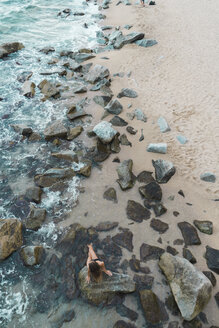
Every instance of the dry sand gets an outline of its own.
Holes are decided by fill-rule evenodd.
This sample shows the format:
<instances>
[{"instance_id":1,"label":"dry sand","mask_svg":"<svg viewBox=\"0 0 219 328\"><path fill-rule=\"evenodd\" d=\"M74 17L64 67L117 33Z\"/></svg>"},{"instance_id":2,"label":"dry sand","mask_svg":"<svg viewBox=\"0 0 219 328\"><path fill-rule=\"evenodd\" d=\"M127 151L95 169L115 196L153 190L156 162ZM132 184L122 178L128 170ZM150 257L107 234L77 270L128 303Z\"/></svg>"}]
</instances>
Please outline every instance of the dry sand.
<instances>
[{"instance_id":1,"label":"dry sand","mask_svg":"<svg viewBox=\"0 0 219 328\"><path fill-rule=\"evenodd\" d=\"M219 7L216 0L176 0L156 1L156 6L141 6L133 1L131 6L120 5L116 6L117 0L110 3L110 9L103 12L108 17L102 24L107 25L120 26L125 35L134 31L145 33L145 37L158 40L158 44L149 48L138 47L137 45L126 45L120 50L101 53L92 62L107 66L112 74L124 71L125 77L112 77L112 89L115 96L124 87L133 88L140 95L134 99L125 98L119 99L125 108L120 116L139 132L134 136L129 135L124 128L116 129L121 133L126 133L128 138L132 143L132 147L124 146L119 154L112 155L103 163L101 170L94 168L90 178L84 181L85 193L80 195L78 206L74 208L71 214L62 225L67 226L76 221L87 227L103 221L118 221L121 227L128 228L133 232L134 255L139 258L139 248L143 242L165 248L169 245L173 247L173 240L183 237L177 226L177 222L186 221L192 223L194 219L213 221L214 233L210 236L199 232L202 245L189 247L197 259L196 267L201 270L208 270L203 254L207 245L219 249L219 216L218 203L212 200L219 197L219 168L218 164L219 148L218 82L219 68L218 62L219 48L218 36L219 26ZM161 185L163 192L163 202L169 211L159 218L169 224L169 229L165 234L161 235L150 227L150 220L130 225L125 212L128 198L142 203L138 190L138 183L130 190L123 192L116 181L118 177L116 171L118 164L111 161L118 155L121 161L131 158L134 163L132 172L136 175L145 170L154 171L151 160L160 158L172 161L178 171L167 184ZM155 278L153 289L163 301L169 291L168 287L161 286L162 276L155 261L148 261ZM203 327L219 324L219 313L214 296L204 310L210 324ZM169 151L164 155L148 153L145 148L152 142L167 142ZM141 108L149 119L146 123L136 120L130 121L126 114L136 108ZM92 127L101 120L103 109L92 102L88 110L93 116ZM109 187L113 187L117 190L118 205L103 199L103 193ZM166 118L171 128L170 132L162 134L157 124L157 120L160 115ZM215 183L202 182L199 175L206 171L213 172L217 178ZM176 138L179 133L188 138L188 143L181 145ZM85 132L80 136L90 145L94 144L93 140L87 138ZM129 260L132 254L123 248L123 257ZM142 128L145 136L143 142L138 141ZM134 27L128 31L122 27L126 24L130 24ZM184 192L185 199L177 193L181 188ZM175 246L181 256L183 246ZM142 327L142 317L136 323L137 327ZM218 292L218 285L213 290L213 296ZM173 210L180 213L178 217L173 216ZM130 301L129 306L135 310L136 306ZM163 241L162 245L157 242L160 235ZM119 230L114 230L110 235L115 235ZM105 120L109 121L113 115L109 115ZM110 60L100 58L106 55ZM131 77L127 76L128 71L132 72ZM127 109L128 104L132 104L132 108ZM168 198L173 195L174 201ZM113 316L112 323L117 320ZM180 322L180 318L173 318Z\"/></svg>"}]
</instances>

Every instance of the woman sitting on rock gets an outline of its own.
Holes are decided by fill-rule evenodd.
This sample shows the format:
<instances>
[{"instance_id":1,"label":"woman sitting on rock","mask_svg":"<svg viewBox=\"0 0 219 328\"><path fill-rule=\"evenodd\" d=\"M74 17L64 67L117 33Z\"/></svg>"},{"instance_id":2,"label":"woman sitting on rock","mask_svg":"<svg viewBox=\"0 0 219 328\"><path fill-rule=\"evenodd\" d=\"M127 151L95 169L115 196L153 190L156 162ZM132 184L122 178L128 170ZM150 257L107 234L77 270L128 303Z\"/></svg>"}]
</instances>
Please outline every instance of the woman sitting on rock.
<instances>
[{"instance_id":1,"label":"woman sitting on rock","mask_svg":"<svg viewBox=\"0 0 219 328\"><path fill-rule=\"evenodd\" d=\"M88 245L88 247L89 250L88 253L87 265L88 269L87 281L89 284L91 276L96 282L100 282L102 279L102 272L105 272L107 275L112 276L112 272L108 270L106 270L104 263L104 262L99 259L98 258L93 249L92 244Z\"/></svg>"}]
</instances>

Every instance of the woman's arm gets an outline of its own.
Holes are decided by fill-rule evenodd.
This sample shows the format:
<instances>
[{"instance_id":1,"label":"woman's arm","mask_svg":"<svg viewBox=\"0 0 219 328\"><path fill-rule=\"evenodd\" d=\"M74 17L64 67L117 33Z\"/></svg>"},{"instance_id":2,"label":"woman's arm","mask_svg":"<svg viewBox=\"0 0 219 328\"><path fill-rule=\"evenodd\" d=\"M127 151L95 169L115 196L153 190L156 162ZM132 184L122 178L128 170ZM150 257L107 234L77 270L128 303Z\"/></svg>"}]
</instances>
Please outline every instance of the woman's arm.
<instances>
[{"instance_id":1,"label":"woman's arm","mask_svg":"<svg viewBox=\"0 0 219 328\"><path fill-rule=\"evenodd\" d=\"M112 272L111 271L106 269L105 266L104 262L103 261L102 267L102 271L106 273L108 276L112 276Z\"/></svg>"}]
</instances>

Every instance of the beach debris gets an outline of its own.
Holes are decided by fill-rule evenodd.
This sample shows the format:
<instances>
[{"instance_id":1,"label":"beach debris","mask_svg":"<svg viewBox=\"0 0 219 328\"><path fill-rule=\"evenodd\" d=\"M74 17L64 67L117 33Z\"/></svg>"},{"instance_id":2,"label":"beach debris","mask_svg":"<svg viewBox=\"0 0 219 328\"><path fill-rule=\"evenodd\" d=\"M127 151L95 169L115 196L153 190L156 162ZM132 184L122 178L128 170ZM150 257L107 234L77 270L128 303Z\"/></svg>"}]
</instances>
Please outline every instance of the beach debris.
<instances>
[{"instance_id":1,"label":"beach debris","mask_svg":"<svg viewBox=\"0 0 219 328\"><path fill-rule=\"evenodd\" d=\"M102 222L98 224L95 228L96 231L108 231L112 230L118 226L120 224L117 222L105 221L107 222Z\"/></svg>"},{"instance_id":2,"label":"beach debris","mask_svg":"<svg viewBox=\"0 0 219 328\"><path fill-rule=\"evenodd\" d=\"M156 45L158 42L156 40L150 39L140 39L142 40L135 41L135 44L139 45L137 46L146 47L150 47Z\"/></svg>"},{"instance_id":3,"label":"beach debris","mask_svg":"<svg viewBox=\"0 0 219 328\"><path fill-rule=\"evenodd\" d=\"M24 45L22 43L18 42L13 42L9 43L5 43L0 45L0 59L1 59L8 56L8 55L18 51L24 48Z\"/></svg>"},{"instance_id":4,"label":"beach debris","mask_svg":"<svg viewBox=\"0 0 219 328\"><path fill-rule=\"evenodd\" d=\"M41 201L42 189L40 187L34 186L29 188L28 188L25 193L25 198L26 198L32 202L36 202L34 203L39 204Z\"/></svg>"},{"instance_id":5,"label":"beach debris","mask_svg":"<svg viewBox=\"0 0 219 328\"><path fill-rule=\"evenodd\" d=\"M160 159L153 161L152 159L152 163L155 169L155 175L157 182L162 183L167 183L174 174L175 174L176 170L172 163L168 161Z\"/></svg>"},{"instance_id":6,"label":"beach debris","mask_svg":"<svg viewBox=\"0 0 219 328\"><path fill-rule=\"evenodd\" d=\"M143 129L141 129L141 135L139 139L139 143L140 142L144 140Z\"/></svg>"},{"instance_id":7,"label":"beach debris","mask_svg":"<svg viewBox=\"0 0 219 328\"><path fill-rule=\"evenodd\" d=\"M106 121L103 121L99 123L93 128L93 131L97 136L103 143L110 143L113 139L117 133L117 131L116 130L112 128L112 124L111 123Z\"/></svg>"},{"instance_id":8,"label":"beach debris","mask_svg":"<svg viewBox=\"0 0 219 328\"><path fill-rule=\"evenodd\" d=\"M20 255L23 261L26 266L33 266L39 264L41 264L43 259L43 255L45 254L45 250L44 250L43 246L26 246L22 248L20 252Z\"/></svg>"},{"instance_id":9,"label":"beach debris","mask_svg":"<svg viewBox=\"0 0 219 328\"><path fill-rule=\"evenodd\" d=\"M218 274L219 274L219 250L213 248L209 246L206 246L206 251L205 256L208 268Z\"/></svg>"},{"instance_id":10,"label":"beach debris","mask_svg":"<svg viewBox=\"0 0 219 328\"><path fill-rule=\"evenodd\" d=\"M112 97L113 96L106 96L102 95L98 96L98 95L93 98L93 99L95 103L103 107L105 107L110 101Z\"/></svg>"},{"instance_id":11,"label":"beach debris","mask_svg":"<svg viewBox=\"0 0 219 328\"><path fill-rule=\"evenodd\" d=\"M152 181L147 184L139 187L139 191L142 197L148 200L149 201L161 201L162 197L162 190L159 184L155 181Z\"/></svg>"},{"instance_id":12,"label":"beach debris","mask_svg":"<svg viewBox=\"0 0 219 328\"><path fill-rule=\"evenodd\" d=\"M120 117L116 115L110 120L110 123L114 126L127 126L128 124L125 120Z\"/></svg>"},{"instance_id":13,"label":"beach debris","mask_svg":"<svg viewBox=\"0 0 219 328\"><path fill-rule=\"evenodd\" d=\"M133 251L133 234L130 230L126 229L122 229L124 230L120 233L119 233L112 237L113 242L120 246L125 248L131 252Z\"/></svg>"},{"instance_id":14,"label":"beach debris","mask_svg":"<svg viewBox=\"0 0 219 328\"><path fill-rule=\"evenodd\" d=\"M113 297L117 293L131 293L135 291L135 284L132 279L132 278L127 275L115 273L110 277L106 275L103 276L103 280L97 284L97 283L91 281L88 285L86 280L87 274L87 265L79 272L79 287L82 293L83 297L90 301L92 304L98 305L103 302L109 302Z\"/></svg>"},{"instance_id":15,"label":"beach debris","mask_svg":"<svg viewBox=\"0 0 219 328\"><path fill-rule=\"evenodd\" d=\"M166 223L158 219L153 218L150 223L150 227L154 229L154 230L159 232L161 234L165 233L169 228L169 225Z\"/></svg>"},{"instance_id":16,"label":"beach debris","mask_svg":"<svg viewBox=\"0 0 219 328\"><path fill-rule=\"evenodd\" d=\"M179 135L178 134L177 139L181 144L185 144L189 141L188 140L185 136L181 135Z\"/></svg>"},{"instance_id":17,"label":"beach debris","mask_svg":"<svg viewBox=\"0 0 219 328\"><path fill-rule=\"evenodd\" d=\"M211 235L213 232L213 223L210 221L204 221L194 220L193 222L196 227L200 231L203 233Z\"/></svg>"},{"instance_id":18,"label":"beach debris","mask_svg":"<svg viewBox=\"0 0 219 328\"><path fill-rule=\"evenodd\" d=\"M185 242L185 244L186 246L191 245L200 245L201 243L201 241L198 235L197 231L194 226L189 223L185 221L181 222L180 222L177 224L179 228L180 229Z\"/></svg>"},{"instance_id":19,"label":"beach debris","mask_svg":"<svg viewBox=\"0 0 219 328\"><path fill-rule=\"evenodd\" d=\"M4 260L5 259L15 251L21 247L23 243L22 228L22 224L18 219L12 218L10 219L0 219L0 261Z\"/></svg>"},{"instance_id":20,"label":"beach debris","mask_svg":"<svg viewBox=\"0 0 219 328\"><path fill-rule=\"evenodd\" d=\"M203 271L203 273L211 282L213 287L215 287L217 282L217 281L214 275L211 271Z\"/></svg>"},{"instance_id":21,"label":"beach debris","mask_svg":"<svg viewBox=\"0 0 219 328\"><path fill-rule=\"evenodd\" d=\"M173 295L181 313L182 317L186 320L191 320L197 316L203 309L206 304L207 304L211 297L212 287L210 282L203 273L197 270L190 262L183 258L166 253L161 255L159 263L160 268L161 268L165 275L171 288Z\"/></svg>"},{"instance_id":22,"label":"beach debris","mask_svg":"<svg viewBox=\"0 0 219 328\"><path fill-rule=\"evenodd\" d=\"M33 205L31 205L29 214L28 215L24 222L24 225L26 228L27 229L36 231L37 230L41 227L44 222L46 218L46 210L42 208L38 208Z\"/></svg>"},{"instance_id":23,"label":"beach debris","mask_svg":"<svg viewBox=\"0 0 219 328\"><path fill-rule=\"evenodd\" d=\"M96 83L105 78L108 77L110 73L109 72L108 68L105 67L100 65L95 65L88 73L85 78L87 82L90 82L92 84Z\"/></svg>"},{"instance_id":24,"label":"beach debris","mask_svg":"<svg viewBox=\"0 0 219 328\"><path fill-rule=\"evenodd\" d=\"M67 140L72 140L74 139L82 133L83 129L83 127L81 126L75 126L77 127L70 128L67 135Z\"/></svg>"},{"instance_id":25,"label":"beach debris","mask_svg":"<svg viewBox=\"0 0 219 328\"><path fill-rule=\"evenodd\" d=\"M200 179L207 182L213 182L213 184L216 180L216 177L213 173L209 172L206 172L200 175Z\"/></svg>"},{"instance_id":26,"label":"beach debris","mask_svg":"<svg viewBox=\"0 0 219 328\"><path fill-rule=\"evenodd\" d=\"M33 132L32 128L29 127L23 124L12 124L11 126L14 130L16 132L24 136L25 136L29 137Z\"/></svg>"},{"instance_id":27,"label":"beach debris","mask_svg":"<svg viewBox=\"0 0 219 328\"><path fill-rule=\"evenodd\" d=\"M112 187L109 188L104 192L103 197L105 199L111 201L115 202L113 203L118 203L116 190Z\"/></svg>"},{"instance_id":28,"label":"beach debris","mask_svg":"<svg viewBox=\"0 0 219 328\"><path fill-rule=\"evenodd\" d=\"M43 133L46 140L50 140L54 138L64 138L64 140L67 136L67 133L68 131L66 127L64 125L62 121L63 120L56 120L48 125L45 129Z\"/></svg>"},{"instance_id":29,"label":"beach debris","mask_svg":"<svg viewBox=\"0 0 219 328\"><path fill-rule=\"evenodd\" d=\"M132 126L128 126L127 128L126 126L126 131L132 135L135 135L137 133L137 129L136 131Z\"/></svg>"},{"instance_id":30,"label":"beach debris","mask_svg":"<svg viewBox=\"0 0 219 328\"><path fill-rule=\"evenodd\" d=\"M153 326L159 324L164 323L168 321L169 317L163 304L158 298L155 293L154 293L150 290L144 289L139 291L140 296L140 300L143 310L144 315L146 320L147 326Z\"/></svg>"},{"instance_id":31,"label":"beach debris","mask_svg":"<svg viewBox=\"0 0 219 328\"><path fill-rule=\"evenodd\" d=\"M132 188L134 184L134 177L132 172L133 162L130 158L129 160L125 160L121 163L119 165L117 168L117 172L119 179L117 179L117 181L119 184L122 190L124 190Z\"/></svg>"},{"instance_id":32,"label":"beach debris","mask_svg":"<svg viewBox=\"0 0 219 328\"><path fill-rule=\"evenodd\" d=\"M127 206L126 208L126 212L128 219L132 220L136 222L140 223L144 220L148 220L150 218L151 214L151 212L146 208L139 203L133 200L128 200Z\"/></svg>"},{"instance_id":33,"label":"beach debris","mask_svg":"<svg viewBox=\"0 0 219 328\"><path fill-rule=\"evenodd\" d=\"M161 248L156 246L152 246L148 244L143 243L140 248L140 257L141 261L145 262L149 260L158 260L160 257L165 251L165 250Z\"/></svg>"},{"instance_id":34,"label":"beach debris","mask_svg":"<svg viewBox=\"0 0 219 328\"><path fill-rule=\"evenodd\" d=\"M184 247L183 250L183 257L189 261L189 262L193 264L197 263L197 260L196 259L192 253L188 248Z\"/></svg>"},{"instance_id":35,"label":"beach debris","mask_svg":"<svg viewBox=\"0 0 219 328\"><path fill-rule=\"evenodd\" d=\"M138 97L138 96L137 92L131 89L127 88L123 88L119 93L117 96L119 98L126 97L130 98L134 98Z\"/></svg>"},{"instance_id":36,"label":"beach debris","mask_svg":"<svg viewBox=\"0 0 219 328\"><path fill-rule=\"evenodd\" d=\"M133 113L134 113L134 118L135 116L137 120L140 120L144 122L147 122L147 118L143 111L140 109L135 109Z\"/></svg>"},{"instance_id":37,"label":"beach debris","mask_svg":"<svg viewBox=\"0 0 219 328\"><path fill-rule=\"evenodd\" d=\"M67 151L64 151L56 153L51 153L51 156L59 159L78 163L78 158L77 154L73 151L69 150L65 150Z\"/></svg>"},{"instance_id":38,"label":"beach debris","mask_svg":"<svg viewBox=\"0 0 219 328\"><path fill-rule=\"evenodd\" d=\"M165 118L161 116L162 117L159 117L157 122L160 128L160 131L163 133L165 133L171 130Z\"/></svg>"},{"instance_id":39,"label":"beach debris","mask_svg":"<svg viewBox=\"0 0 219 328\"><path fill-rule=\"evenodd\" d=\"M122 112L123 108L123 107L120 102L117 99L113 99L115 100L112 100L106 105L104 109L108 112L115 115L119 115Z\"/></svg>"},{"instance_id":40,"label":"beach debris","mask_svg":"<svg viewBox=\"0 0 219 328\"><path fill-rule=\"evenodd\" d=\"M138 174L137 179L138 182L142 183L146 183L146 184L151 182L154 181L155 181L153 177L152 176L153 172L146 171L142 171L142 172Z\"/></svg>"},{"instance_id":41,"label":"beach debris","mask_svg":"<svg viewBox=\"0 0 219 328\"><path fill-rule=\"evenodd\" d=\"M165 143L150 143L147 148L147 151L150 152L157 153L166 154L167 150L167 144Z\"/></svg>"},{"instance_id":42,"label":"beach debris","mask_svg":"<svg viewBox=\"0 0 219 328\"><path fill-rule=\"evenodd\" d=\"M122 134L120 137L120 141L121 145L129 146L132 147L132 143L128 140L126 134Z\"/></svg>"}]
</instances>

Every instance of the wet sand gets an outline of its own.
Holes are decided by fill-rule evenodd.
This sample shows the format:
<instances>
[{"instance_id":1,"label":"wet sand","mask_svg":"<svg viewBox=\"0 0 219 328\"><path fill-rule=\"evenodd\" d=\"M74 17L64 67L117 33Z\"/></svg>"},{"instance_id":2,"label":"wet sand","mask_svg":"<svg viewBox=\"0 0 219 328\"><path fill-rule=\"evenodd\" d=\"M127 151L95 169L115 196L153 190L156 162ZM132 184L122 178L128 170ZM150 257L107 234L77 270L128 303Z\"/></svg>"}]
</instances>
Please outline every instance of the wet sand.
<instances>
[{"instance_id":1,"label":"wet sand","mask_svg":"<svg viewBox=\"0 0 219 328\"><path fill-rule=\"evenodd\" d=\"M214 232L211 236L198 232L202 245L189 247L197 260L195 267L201 270L208 270L203 254L207 245L219 249L218 202L213 200L219 197L219 169L218 165L219 155L219 138L218 93L218 75L219 71L218 58L219 49L218 36L218 10L216 0L206 1L168 0L164 2L157 0L155 6L142 7L133 1L131 6L120 5L116 6L117 1L112 1L108 10L102 12L108 17L103 21L103 25L121 26L122 33L144 32L146 38L158 40L158 44L149 48L138 47L136 44L124 46L121 50L101 53L91 62L100 64L109 68L112 79L111 87L115 97L123 87L131 88L138 92L138 97L134 99L124 98L119 99L124 108L120 116L139 132L135 136L128 134L125 127L115 128L121 133L126 134L133 147L123 145L119 154L112 154L105 162L101 163L102 169L93 168L91 177L82 182L86 192L80 195L78 205L61 225L65 227L77 221L85 227L94 226L103 221L118 221L120 227L128 228L134 233L133 242L134 248L133 252L139 260L139 248L143 242L166 249L168 245L175 247L182 257L182 246L173 246L173 240L183 237L177 225L178 222L186 221L192 224L195 219L213 221ZM170 225L168 231L161 235L150 227L150 220L132 224L126 215L126 206L129 199L142 203L138 189L140 185L137 181L133 189L123 192L116 181L118 177L116 170L118 163L111 162L117 155L122 160L133 159L133 173L137 175L144 170L155 172L151 161L159 158L172 161L176 168L176 173L167 184L161 185L163 193L163 203L168 211L159 218ZM150 268L155 279L152 290L164 301L170 289L162 284L162 276L158 269L157 261L149 261L147 264ZM218 290L218 280L212 297L204 312L207 316L209 324L202 327L218 326L219 314L214 297ZM168 150L166 155L149 153L145 150L150 142L167 142ZM92 126L99 122L104 111L101 107L92 102L87 110L93 115ZM126 114L137 108L142 108L148 119L146 123L135 119L131 121ZM109 187L116 188L118 204L103 199L103 193ZM162 134L156 122L161 114L166 119L172 131ZM207 171L214 173L217 179L215 183L204 182L200 180L200 174ZM181 145L175 137L180 134L188 138L188 143ZM95 144L95 140L87 138L85 132L79 137L90 145ZM123 248L123 258L129 260L133 254ZM102 233L103 237L116 234L119 230L115 229L107 233ZM122 28L126 23L134 26L128 31ZM113 77L113 73L124 72L124 77ZM145 139L139 142L141 128ZM140 317L136 323L137 327L141 327L142 322ZM179 189L184 191L185 198L178 194ZM179 211L179 216L175 217L172 211ZM131 300L128 307L136 309ZM110 115L103 120L109 121L113 117ZM156 242L160 236L163 244ZM169 196L174 196L174 200L170 200ZM100 58L107 56L109 60ZM131 71L131 77L126 75ZM128 110L128 104L133 106ZM175 317L180 323L181 319ZM128 270L131 275L134 273Z\"/></svg>"}]
</instances>

